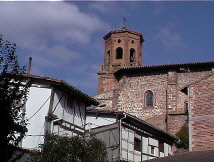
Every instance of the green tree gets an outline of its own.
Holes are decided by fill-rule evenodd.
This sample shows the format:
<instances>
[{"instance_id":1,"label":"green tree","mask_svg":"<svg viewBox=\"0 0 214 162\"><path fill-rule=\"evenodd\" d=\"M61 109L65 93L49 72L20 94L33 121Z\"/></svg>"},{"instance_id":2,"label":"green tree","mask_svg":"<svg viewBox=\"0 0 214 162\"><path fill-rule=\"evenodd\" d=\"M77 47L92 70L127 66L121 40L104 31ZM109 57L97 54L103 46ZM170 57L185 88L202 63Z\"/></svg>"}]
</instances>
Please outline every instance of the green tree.
<instances>
[{"instance_id":1,"label":"green tree","mask_svg":"<svg viewBox=\"0 0 214 162\"><path fill-rule=\"evenodd\" d=\"M176 135L180 140L176 145L177 148L182 148L186 150L188 150L189 146L189 141L188 132L188 128L187 124L184 124Z\"/></svg>"},{"instance_id":2,"label":"green tree","mask_svg":"<svg viewBox=\"0 0 214 162\"><path fill-rule=\"evenodd\" d=\"M42 147L42 151L37 153L32 154L31 158L30 156L30 161L33 162L87 162L105 162L106 160L107 154L106 149L104 144L101 140L94 138L85 139L81 137L77 136L73 137L61 136L51 135L47 137L46 136L46 141L45 143Z\"/></svg>"},{"instance_id":3,"label":"green tree","mask_svg":"<svg viewBox=\"0 0 214 162\"><path fill-rule=\"evenodd\" d=\"M0 156L1 161L6 161L12 157L14 150L18 145L24 136L26 131L27 131L26 127L26 123L24 119L24 111L22 111L27 97L28 86L20 80L20 74L25 72L25 68L20 66L18 62L17 55L15 54L16 50L16 45L11 43L8 41L3 39L3 35L0 35L0 129L1 127L0 136Z\"/></svg>"}]
</instances>

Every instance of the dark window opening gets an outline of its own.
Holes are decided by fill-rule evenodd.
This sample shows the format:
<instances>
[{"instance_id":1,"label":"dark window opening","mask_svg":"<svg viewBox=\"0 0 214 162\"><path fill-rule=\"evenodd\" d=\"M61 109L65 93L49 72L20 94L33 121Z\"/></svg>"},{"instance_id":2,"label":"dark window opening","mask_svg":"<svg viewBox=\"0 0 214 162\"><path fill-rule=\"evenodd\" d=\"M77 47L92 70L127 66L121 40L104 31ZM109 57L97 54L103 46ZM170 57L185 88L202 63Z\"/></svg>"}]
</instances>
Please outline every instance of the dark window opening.
<instances>
[{"instance_id":1,"label":"dark window opening","mask_svg":"<svg viewBox=\"0 0 214 162\"><path fill-rule=\"evenodd\" d=\"M118 43L121 43L121 39L118 39Z\"/></svg>"},{"instance_id":2,"label":"dark window opening","mask_svg":"<svg viewBox=\"0 0 214 162\"><path fill-rule=\"evenodd\" d=\"M134 40L132 40L132 44L134 44Z\"/></svg>"},{"instance_id":3,"label":"dark window opening","mask_svg":"<svg viewBox=\"0 0 214 162\"><path fill-rule=\"evenodd\" d=\"M131 48L130 51L130 62L134 62L135 60L135 49Z\"/></svg>"},{"instance_id":4,"label":"dark window opening","mask_svg":"<svg viewBox=\"0 0 214 162\"><path fill-rule=\"evenodd\" d=\"M154 155L154 151L155 147L153 146L151 146L151 154Z\"/></svg>"},{"instance_id":5,"label":"dark window opening","mask_svg":"<svg viewBox=\"0 0 214 162\"><path fill-rule=\"evenodd\" d=\"M107 55L107 62L110 63L110 50L108 50Z\"/></svg>"},{"instance_id":6,"label":"dark window opening","mask_svg":"<svg viewBox=\"0 0 214 162\"><path fill-rule=\"evenodd\" d=\"M161 141L159 141L159 152L165 153L164 152L164 143Z\"/></svg>"},{"instance_id":7,"label":"dark window opening","mask_svg":"<svg viewBox=\"0 0 214 162\"><path fill-rule=\"evenodd\" d=\"M123 49L120 47L119 46L116 50L116 59L122 59L123 57Z\"/></svg>"},{"instance_id":8,"label":"dark window opening","mask_svg":"<svg viewBox=\"0 0 214 162\"><path fill-rule=\"evenodd\" d=\"M135 137L134 140L134 150L140 151L140 153L142 149L141 144L141 140Z\"/></svg>"},{"instance_id":9,"label":"dark window opening","mask_svg":"<svg viewBox=\"0 0 214 162\"><path fill-rule=\"evenodd\" d=\"M148 107L153 107L153 92L150 90L148 90L145 94L145 106Z\"/></svg>"}]
</instances>

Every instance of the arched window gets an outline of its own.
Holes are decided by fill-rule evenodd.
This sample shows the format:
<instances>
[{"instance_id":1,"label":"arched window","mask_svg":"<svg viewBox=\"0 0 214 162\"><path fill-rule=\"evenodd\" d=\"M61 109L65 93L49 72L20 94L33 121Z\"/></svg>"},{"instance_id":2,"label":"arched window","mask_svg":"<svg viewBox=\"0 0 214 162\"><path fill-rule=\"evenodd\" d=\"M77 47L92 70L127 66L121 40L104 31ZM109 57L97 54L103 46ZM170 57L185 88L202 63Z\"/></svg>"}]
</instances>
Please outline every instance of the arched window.
<instances>
[{"instance_id":1,"label":"arched window","mask_svg":"<svg viewBox=\"0 0 214 162\"><path fill-rule=\"evenodd\" d=\"M154 96L152 91L150 90L148 90L145 94L145 107L153 107L153 101L154 97L152 96Z\"/></svg>"},{"instance_id":2,"label":"arched window","mask_svg":"<svg viewBox=\"0 0 214 162\"><path fill-rule=\"evenodd\" d=\"M108 50L107 53L107 62L110 63L110 50Z\"/></svg>"},{"instance_id":3,"label":"arched window","mask_svg":"<svg viewBox=\"0 0 214 162\"><path fill-rule=\"evenodd\" d=\"M131 48L130 51L130 62L134 62L135 60L135 49Z\"/></svg>"},{"instance_id":4,"label":"arched window","mask_svg":"<svg viewBox=\"0 0 214 162\"><path fill-rule=\"evenodd\" d=\"M120 47L119 46L116 50L116 59L122 59L123 57L123 49Z\"/></svg>"}]
</instances>

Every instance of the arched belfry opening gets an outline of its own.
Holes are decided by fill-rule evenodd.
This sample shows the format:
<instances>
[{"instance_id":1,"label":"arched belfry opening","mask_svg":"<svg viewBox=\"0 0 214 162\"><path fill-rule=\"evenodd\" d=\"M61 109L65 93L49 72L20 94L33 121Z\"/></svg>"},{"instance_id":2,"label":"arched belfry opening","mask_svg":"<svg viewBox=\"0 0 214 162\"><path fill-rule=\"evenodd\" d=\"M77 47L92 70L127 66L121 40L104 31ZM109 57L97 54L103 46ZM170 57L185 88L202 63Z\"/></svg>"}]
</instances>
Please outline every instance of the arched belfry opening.
<instances>
[{"instance_id":1,"label":"arched belfry opening","mask_svg":"<svg viewBox=\"0 0 214 162\"><path fill-rule=\"evenodd\" d=\"M135 62L135 50L136 49L132 48L130 50L130 62Z\"/></svg>"},{"instance_id":2,"label":"arched belfry opening","mask_svg":"<svg viewBox=\"0 0 214 162\"><path fill-rule=\"evenodd\" d=\"M119 46L116 50L116 59L122 59L123 57L123 49L120 47Z\"/></svg>"},{"instance_id":3,"label":"arched belfry opening","mask_svg":"<svg viewBox=\"0 0 214 162\"><path fill-rule=\"evenodd\" d=\"M142 65L142 54L141 56L142 48L142 44L144 41L142 34L138 32L129 29L125 27L121 29L109 31L103 38L105 42L104 59L104 65L99 66L98 79L99 80L98 89L99 93L106 92L113 89L117 87L118 85L117 79L114 77L117 77L113 74L118 70L122 68L129 67L138 67Z\"/></svg>"},{"instance_id":4,"label":"arched belfry opening","mask_svg":"<svg viewBox=\"0 0 214 162\"><path fill-rule=\"evenodd\" d=\"M110 61L110 50L108 50L107 53L107 62L109 65Z\"/></svg>"}]
</instances>

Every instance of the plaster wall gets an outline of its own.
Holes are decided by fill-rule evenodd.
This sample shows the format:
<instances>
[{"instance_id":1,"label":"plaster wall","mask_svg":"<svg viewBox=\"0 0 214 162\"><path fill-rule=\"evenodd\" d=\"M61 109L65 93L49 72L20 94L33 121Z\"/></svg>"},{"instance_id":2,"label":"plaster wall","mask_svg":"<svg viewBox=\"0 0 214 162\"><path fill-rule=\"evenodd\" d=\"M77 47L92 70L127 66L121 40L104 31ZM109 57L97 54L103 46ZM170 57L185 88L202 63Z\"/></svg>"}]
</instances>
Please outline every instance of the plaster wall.
<instances>
[{"instance_id":1,"label":"plaster wall","mask_svg":"<svg viewBox=\"0 0 214 162\"><path fill-rule=\"evenodd\" d=\"M45 116L47 115L49 107L50 101L51 89L49 88L29 87L29 94L28 99L26 105L26 117L28 125L27 126L28 131L21 144L23 148L30 149L38 149L38 147L41 143L42 145L44 141L43 135L44 137L45 121Z\"/></svg>"}]
</instances>

